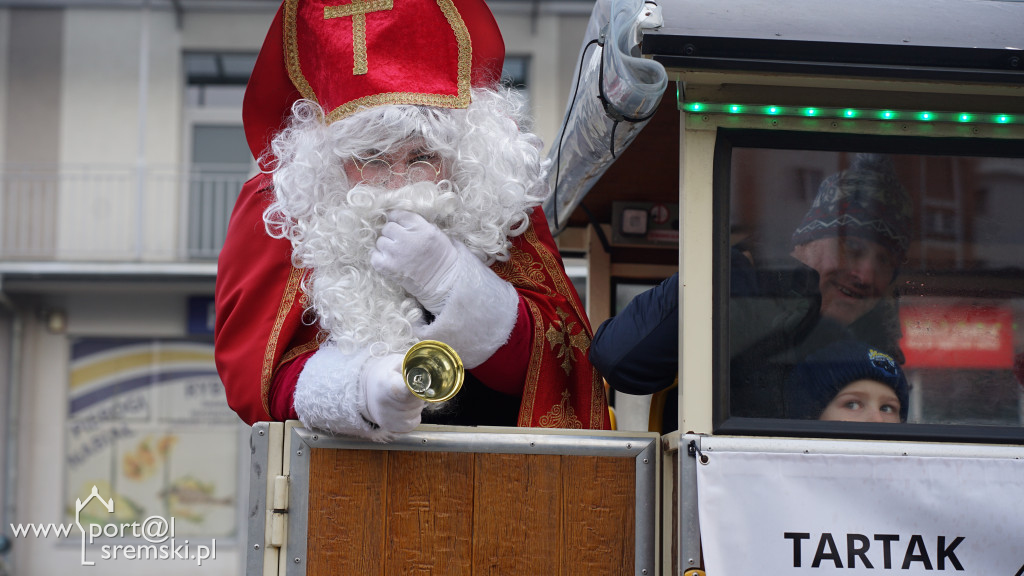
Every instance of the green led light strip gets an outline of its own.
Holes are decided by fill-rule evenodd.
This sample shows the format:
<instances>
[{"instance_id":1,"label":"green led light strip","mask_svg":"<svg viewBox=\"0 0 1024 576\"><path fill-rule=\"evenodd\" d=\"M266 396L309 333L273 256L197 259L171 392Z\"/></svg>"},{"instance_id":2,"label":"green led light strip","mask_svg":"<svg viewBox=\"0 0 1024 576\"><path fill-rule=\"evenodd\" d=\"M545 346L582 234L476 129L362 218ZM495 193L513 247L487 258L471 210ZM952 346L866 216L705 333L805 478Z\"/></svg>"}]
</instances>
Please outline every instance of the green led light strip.
<instances>
[{"instance_id":1,"label":"green led light strip","mask_svg":"<svg viewBox=\"0 0 1024 576\"><path fill-rule=\"evenodd\" d=\"M764 105L756 104L732 104L689 102L680 104L681 109L691 113L734 115L741 116L777 116L830 119L861 119L927 123L1006 124L1024 124L1024 114L1019 115L994 113L930 111L920 111L881 109Z\"/></svg>"}]
</instances>

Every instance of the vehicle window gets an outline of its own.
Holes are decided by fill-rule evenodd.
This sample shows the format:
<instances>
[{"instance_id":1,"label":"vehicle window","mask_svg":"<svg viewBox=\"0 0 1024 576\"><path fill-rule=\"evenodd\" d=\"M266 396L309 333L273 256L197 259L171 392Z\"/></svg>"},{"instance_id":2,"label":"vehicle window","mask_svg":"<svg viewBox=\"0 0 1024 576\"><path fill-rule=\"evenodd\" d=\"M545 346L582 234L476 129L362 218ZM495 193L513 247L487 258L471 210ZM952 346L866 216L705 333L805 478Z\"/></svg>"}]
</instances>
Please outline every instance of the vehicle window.
<instances>
[{"instance_id":1,"label":"vehicle window","mask_svg":"<svg viewBox=\"0 0 1024 576\"><path fill-rule=\"evenodd\" d=\"M1024 410L1021 319L1024 314L1024 171L1024 160L967 151L912 154L889 145L882 152L867 146L839 150L733 147L729 160L728 346L729 416L818 420L824 415L843 414L842 420L1021 427ZM863 380L869 384L847 388Z\"/></svg>"}]
</instances>

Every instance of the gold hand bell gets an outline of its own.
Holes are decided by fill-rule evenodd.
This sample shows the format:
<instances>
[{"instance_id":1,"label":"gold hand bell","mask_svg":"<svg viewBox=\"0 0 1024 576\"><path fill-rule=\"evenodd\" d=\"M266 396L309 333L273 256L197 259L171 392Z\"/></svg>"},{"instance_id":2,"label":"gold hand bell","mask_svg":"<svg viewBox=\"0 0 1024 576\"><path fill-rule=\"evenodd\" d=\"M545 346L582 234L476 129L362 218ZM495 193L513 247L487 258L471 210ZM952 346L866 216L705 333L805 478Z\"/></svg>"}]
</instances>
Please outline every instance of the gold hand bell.
<instances>
[{"instance_id":1,"label":"gold hand bell","mask_svg":"<svg viewBox=\"0 0 1024 576\"><path fill-rule=\"evenodd\" d=\"M405 355L402 365L402 372L407 386L414 395L428 402L442 402L454 397L461 387L464 379L464 366L458 354L448 345L435 340L424 340L412 346Z\"/></svg>"}]
</instances>

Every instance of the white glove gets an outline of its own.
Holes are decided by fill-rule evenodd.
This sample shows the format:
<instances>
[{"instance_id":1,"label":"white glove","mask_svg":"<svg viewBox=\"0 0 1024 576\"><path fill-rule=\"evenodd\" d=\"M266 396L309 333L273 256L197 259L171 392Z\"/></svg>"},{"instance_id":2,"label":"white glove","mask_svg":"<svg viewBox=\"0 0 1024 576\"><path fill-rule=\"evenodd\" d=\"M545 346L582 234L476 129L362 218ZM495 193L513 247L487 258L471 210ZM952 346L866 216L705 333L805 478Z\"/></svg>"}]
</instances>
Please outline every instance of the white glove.
<instances>
[{"instance_id":1,"label":"white glove","mask_svg":"<svg viewBox=\"0 0 1024 576\"><path fill-rule=\"evenodd\" d=\"M496 274L463 244L454 242L435 226L416 214L395 210L390 213L370 262L378 272L399 284L435 316L433 323L413 327L414 333L420 340L439 340L448 344L459 354L466 368L471 369L483 363L507 342L517 320L519 297L515 288Z\"/></svg>"},{"instance_id":2,"label":"white glove","mask_svg":"<svg viewBox=\"0 0 1024 576\"><path fill-rule=\"evenodd\" d=\"M452 276L456 279L441 311L430 324L412 326L414 334L419 340L438 340L446 343L458 353L467 369L472 369L482 364L507 342L517 322L520 297L513 285L501 278L478 258L464 244L455 244L458 255L455 269Z\"/></svg>"},{"instance_id":3,"label":"white glove","mask_svg":"<svg viewBox=\"0 0 1024 576\"><path fill-rule=\"evenodd\" d=\"M383 357L370 357L363 366L359 379L366 401L366 418L388 432L398 434L410 432L420 424L422 411L427 403L412 394L405 384L401 370L403 356L399 354L391 354Z\"/></svg>"},{"instance_id":4,"label":"white glove","mask_svg":"<svg viewBox=\"0 0 1024 576\"><path fill-rule=\"evenodd\" d=\"M451 239L433 224L417 214L402 210L394 210L388 214L389 220L383 227L370 260L371 265L384 276L400 285L435 316L443 310L446 298L452 290L456 277L455 272L459 254Z\"/></svg>"}]
</instances>

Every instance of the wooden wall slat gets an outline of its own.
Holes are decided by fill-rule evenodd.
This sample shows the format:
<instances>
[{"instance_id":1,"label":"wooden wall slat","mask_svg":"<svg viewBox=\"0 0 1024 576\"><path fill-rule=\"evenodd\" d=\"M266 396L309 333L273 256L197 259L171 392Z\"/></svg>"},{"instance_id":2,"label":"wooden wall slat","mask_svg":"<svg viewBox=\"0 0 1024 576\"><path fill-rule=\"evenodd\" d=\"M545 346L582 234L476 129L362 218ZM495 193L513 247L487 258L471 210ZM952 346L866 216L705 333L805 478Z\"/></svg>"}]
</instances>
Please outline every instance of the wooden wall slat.
<instances>
[{"instance_id":1,"label":"wooden wall slat","mask_svg":"<svg viewBox=\"0 0 1024 576\"><path fill-rule=\"evenodd\" d=\"M561 457L555 455L493 454L476 454L476 493L474 515L473 567L475 575L553 575L559 563L559 535L561 527Z\"/></svg>"},{"instance_id":2,"label":"wooden wall slat","mask_svg":"<svg viewBox=\"0 0 1024 576\"><path fill-rule=\"evenodd\" d=\"M564 530L561 542L565 554L563 575L568 576L619 576L632 575L635 567L635 484L636 464L633 458L593 457L586 456L563 456L562 461Z\"/></svg>"},{"instance_id":3,"label":"wooden wall slat","mask_svg":"<svg viewBox=\"0 0 1024 576\"><path fill-rule=\"evenodd\" d=\"M547 576L632 576L635 553L635 460L630 457L611 457L326 449L311 449L307 546L307 576L324 576L337 574L466 576L540 574Z\"/></svg>"},{"instance_id":4,"label":"wooden wall slat","mask_svg":"<svg viewBox=\"0 0 1024 576\"><path fill-rule=\"evenodd\" d=\"M471 576L474 464L474 453L419 452L402 452L392 452L389 462L388 473L387 501L385 510L388 539L386 543L385 573L389 575L416 575L441 574L455 576Z\"/></svg>"},{"instance_id":5,"label":"wooden wall slat","mask_svg":"<svg viewBox=\"0 0 1024 576\"><path fill-rule=\"evenodd\" d=\"M313 449L310 451L309 502L307 537L307 576L332 576L340 574L383 575L383 544L385 539L382 497L387 480L388 453L381 451ZM292 486L292 490L303 489Z\"/></svg>"}]
</instances>

